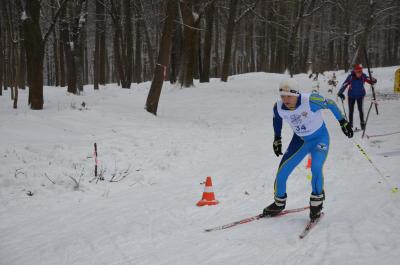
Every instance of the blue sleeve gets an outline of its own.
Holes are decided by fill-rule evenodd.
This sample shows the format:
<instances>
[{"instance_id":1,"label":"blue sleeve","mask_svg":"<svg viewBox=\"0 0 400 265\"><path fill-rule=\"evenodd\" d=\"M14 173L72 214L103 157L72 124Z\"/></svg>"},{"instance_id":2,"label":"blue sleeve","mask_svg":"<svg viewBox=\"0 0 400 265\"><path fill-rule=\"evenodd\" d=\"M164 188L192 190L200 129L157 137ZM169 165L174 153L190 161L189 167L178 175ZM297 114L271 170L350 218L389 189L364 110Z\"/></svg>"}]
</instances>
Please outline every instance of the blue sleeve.
<instances>
[{"instance_id":1,"label":"blue sleeve","mask_svg":"<svg viewBox=\"0 0 400 265\"><path fill-rule=\"evenodd\" d=\"M344 118L344 117L340 110L334 101L330 99L324 97L318 94L311 94L310 97L310 107L313 112L315 112L322 109L328 109L333 113L335 117L338 121Z\"/></svg>"},{"instance_id":2,"label":"blue sleeve","mask_svg":"<svg viewBox=\"0 0 400 265\"><path fill-rule=\"evenodd\" d=\"M279 114L277 110L277 103L275 103L273 110L273 125L275 136L276 137L281 137L282 123L282 119Z\"/></svg>"},{"instance_id":3,"label":"blue sleeve","mask_svg":"<svg viewBox=\"0 0 400 265\"><path fill-rule=\"evenodd\" d=\"M351 78L352 78L351 74L350 74L343 83L338 93L338 94L342 94L347 87L351 82Z\"/></svg>"}]
</instances>

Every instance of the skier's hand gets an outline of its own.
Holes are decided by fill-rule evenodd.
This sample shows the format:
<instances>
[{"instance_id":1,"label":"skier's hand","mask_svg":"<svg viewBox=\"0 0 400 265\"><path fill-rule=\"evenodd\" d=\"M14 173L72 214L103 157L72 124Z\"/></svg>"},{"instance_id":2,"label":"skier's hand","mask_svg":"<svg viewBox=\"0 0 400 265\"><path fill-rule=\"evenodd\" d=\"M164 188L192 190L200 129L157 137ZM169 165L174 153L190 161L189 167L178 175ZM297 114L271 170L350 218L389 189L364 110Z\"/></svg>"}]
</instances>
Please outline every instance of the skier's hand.
<instances>
[{"instance_id":1,"label":"skier's hand","mask_svg":"<svg viewBox=\"0 0 400 265\"><path fill-rule=\"evenodd\" d=\"M372 77L371 80L372 84L373 84L377 83L377 79L376 79Z\"/></svg>"},{"instance_id":2,"label":"skier's hand","mask_svg":"<svg viewBox=\"0 0 400 265\"><path fill-rule=\"evenodd\" d=\"M345 99L345 95L343 93L339 93L336 95L344 101Z\"/></svg>"},{"instance_id":3,"label":"skier's hand","mask_svg":"<svg viewBox=\"0 0 400 265\"><path fill-rule=\"evenodd\" d=\"M282 151L282 146L281 137L278 137L276 135L273 143L273 149L276 156L278 157L283 154Z\"/></svg>"},{"instance_id":4,"label":"skier's hand","mask_svg":"<svg viewBox=\"0 0 400 265\"><path fill-rule=\"evenodd\" d=\"M341 128L343 132L348 138L352 138L353 136L353 131L350 125L346 119L343 119L339 121L339 122L341 126Z\"/></svg>"}]
</instances>

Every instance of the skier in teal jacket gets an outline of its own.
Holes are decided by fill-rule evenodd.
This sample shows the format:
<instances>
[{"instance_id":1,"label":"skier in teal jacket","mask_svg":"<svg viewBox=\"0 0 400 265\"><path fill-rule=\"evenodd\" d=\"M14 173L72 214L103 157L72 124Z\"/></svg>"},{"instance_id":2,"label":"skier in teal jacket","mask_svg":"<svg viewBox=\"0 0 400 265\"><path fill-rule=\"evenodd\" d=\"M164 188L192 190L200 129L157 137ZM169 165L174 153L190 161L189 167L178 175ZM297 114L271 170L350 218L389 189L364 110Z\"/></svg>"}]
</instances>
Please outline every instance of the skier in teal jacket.
<instances>
[{"instance_id":1,"label":"skier in teal jacket","mask_svg":"<svg viewBox=\"0 0 400 265\"><path fill-rule=\"evenodd\" d=\"M339 122L344 134L350 138L354 135L351 127L344 117L333 100L325 98L318 94L314 94L300 93L298 83L293 79L289 79L282 82L279 88L281 99L274 106L273 126L275 135L273 145L274 152L277 156L282 155L282 145L281 138L282 120L288 122L294 133L291 141L280 163L274 185L274 202L263 210L263 215L270 216L274 216L278 214L285 208L287 196L286 191L286 184L288 177L294 169L303 159L306 155L310 153L312 158L312 164L311 168L312 174L312 192L310 198L310 215L311 221L319 218L325 196L324 191L324 185L323 166L329 150L329 134L322 116L321 110L328 109L333 113L335 117Z\"/></svg>"}]
</instances>

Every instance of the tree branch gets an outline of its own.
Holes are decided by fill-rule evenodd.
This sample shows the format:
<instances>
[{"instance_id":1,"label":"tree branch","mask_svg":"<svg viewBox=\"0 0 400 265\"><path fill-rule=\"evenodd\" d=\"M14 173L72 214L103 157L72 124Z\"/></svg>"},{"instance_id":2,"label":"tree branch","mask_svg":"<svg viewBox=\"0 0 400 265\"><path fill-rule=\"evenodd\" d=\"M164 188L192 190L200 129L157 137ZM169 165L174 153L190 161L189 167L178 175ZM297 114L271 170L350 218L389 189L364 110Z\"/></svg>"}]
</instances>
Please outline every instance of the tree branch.
<instances>
[{"instance_id":1,"label":"tree branch","mask_svg":"<svg viewBox=\"0 0 400 265\"><path fill-rule=\"evenodd\" d=\"M248 12L254 10L254 8L256 5L257 4L258 0L252 5L248 5L245 3L243 4L247 5L247 9L237 18L236 18L234 22L235 24L239 22Z\"/></svg>"},{"instance_id":2,"label":"tree branch","mask_svg":"<svg viewBox=\"0 0 400 265\"><path fill-rule=\"evenodd\" d=\"M59 16L60 16L62 10L65 6L68 0L63 0L63 1L57 11L53 19L53 21L45 35L44 34L43 43L45 44L53 29L54 28Z\"/></svg>"}]
</instances>

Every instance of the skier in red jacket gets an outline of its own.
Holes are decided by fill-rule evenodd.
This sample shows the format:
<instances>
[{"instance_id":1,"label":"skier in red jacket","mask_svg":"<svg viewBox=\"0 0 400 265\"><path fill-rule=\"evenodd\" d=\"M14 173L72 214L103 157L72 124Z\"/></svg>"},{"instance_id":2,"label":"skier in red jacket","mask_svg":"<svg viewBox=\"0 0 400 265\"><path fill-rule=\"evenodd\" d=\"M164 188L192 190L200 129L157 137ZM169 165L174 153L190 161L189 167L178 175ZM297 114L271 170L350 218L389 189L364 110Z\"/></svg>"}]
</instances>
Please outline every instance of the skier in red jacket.
<instances>
[{"instance_id":1,"label":"skier in red jacket","mask_svg":"<svg viewBox=\"0 0 400 265\"><path fill-rule=\"evenodd\" d=\"M353 128L353 118L354 108L355 102L357 102L360 118L360 122L361 130L364 130L365 126L363 110L363 100L365 96L366 92L364 86L365 81L370 84L376 84L377 80L369 77L363 73L362 65L356 64L352 72L348 76L341 87L337 95L343 100L345 99L345 95L343 93L347 87L349 87L348 92L349 119L349 123Z\"/></svg>"}]
</instances>

